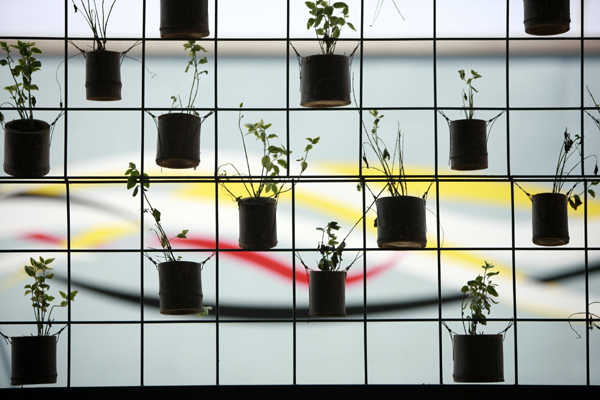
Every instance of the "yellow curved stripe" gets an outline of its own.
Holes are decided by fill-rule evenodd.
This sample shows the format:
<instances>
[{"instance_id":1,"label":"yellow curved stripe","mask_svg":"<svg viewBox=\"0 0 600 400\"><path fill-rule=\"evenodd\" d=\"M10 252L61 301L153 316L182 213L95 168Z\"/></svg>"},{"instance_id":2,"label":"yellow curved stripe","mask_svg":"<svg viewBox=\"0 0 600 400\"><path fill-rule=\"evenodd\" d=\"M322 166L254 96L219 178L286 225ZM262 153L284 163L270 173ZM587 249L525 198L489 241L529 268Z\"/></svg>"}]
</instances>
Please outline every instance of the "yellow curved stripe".
<instances>
[{"instance_id":1,"label":"yellow curved stripe","mask_svg":"<svg viewBox=\"0 0 600 400\"><path fill-rule=\"evenodd\" d=\"M138 232L138 230L133 228L130 224L113 224L109 225L101 225L73 235L71 239L71 248L96 248L101 247L110 242L118 241L119 239L127 237L134 233Z\"/></svg>"}]
</instances>

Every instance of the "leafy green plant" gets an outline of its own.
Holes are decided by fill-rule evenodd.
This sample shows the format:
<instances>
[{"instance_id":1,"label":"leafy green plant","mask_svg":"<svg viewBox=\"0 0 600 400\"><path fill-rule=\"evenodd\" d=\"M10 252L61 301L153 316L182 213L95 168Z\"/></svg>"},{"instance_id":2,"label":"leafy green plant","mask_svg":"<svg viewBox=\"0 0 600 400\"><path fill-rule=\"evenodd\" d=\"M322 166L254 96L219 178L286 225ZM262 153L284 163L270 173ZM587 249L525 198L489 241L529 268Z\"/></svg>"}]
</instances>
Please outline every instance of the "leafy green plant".
<instances>
[{"instance_id":1,"label":"leafy green plant","mask_svg":"<svg viewBox=\"0 0 600 400\"><path fill-rule=\"evenodd\" d=\"M85 0L80 0L82 15L92 31L94 39L93 50L104 51L106 50L107 35L106 34L109 19L116 1L114 0L106 13L105 8L105 0L102 0L100 9L98 8L96 0ZM75 12L76 14L79 10L74 0L72 0Z\"/></svg>"},{"instance_id":2,"label":"leafy green plant","mask_svg":"<svg viewBox=\"0 0 600 400\"><path fill-rule=\"evenodd\" d=\"M471 77L467 79L466 76L465 71L461 69L458 72L461 79L465 82L467 86L467 90L463 89L462 93L462 97L463 109L462 111L467 119L473 119L475 113L474 106L474 93L478 93L477 89L473 87L472 82L476 79L482 78L478 72L471 70Z\"/></svg>"},{"instance_id":3,"label":"leafy green plant","mask_svg":"<svg viewBox=\"0 0 600 400\"><path fill-rule=\"evenodd\" d=\"M201 75L208 74L208 70L199 70L201 65L207 63L207 58L205 57L200 58L200 53L207 53L208 51L194 41L189 41L183 44L184 49L190 58L185 69L185 73L187 73L191 70L193 72L191 88L188 97L187 105L184 107L180 96L171 96L172 103L169 112L170 113L177 108L186 109L182 112L199 116L198 111L192 110L198 93ZM157 119L152 113L146 110L146 111L154 120L156 125L158 124ZM206 118L213 112L211 112L202 119Z\"/></svg>"},{"instance_id":4,"label":"leafy green plant","mask_svg":"<svg viewBox=\"0 0 600 400\"><path fill-rule=\"evenodd\" d=\"M328 1L322 0L317 0L316 2L306 1L305 3L309 10L311 16L308 20L307 25L307 29L314 28L316 34L319 39L319 43L321 50L324 55L328 55L333 54L343 26L346 25L351 29L356 31L355 27L350 22L345 22L349 15L349 8L347 4L342 2L336 2L330 5ZM338 16L334 15L336 10L339 11Z\"/></svg>"},{"instance_id":5,"label":"leafy green plant","mask_svg":"<svg viewBox=\"0 0 600 400\"><path fill-rule=\"evenodd\" d=\"M359 220L350 231L340 244L335 231L340 230L340 227L336 221L331 221L324 227L318 227L315 229L322 232L321 239L318 243L317 249L321 256L317 266L319 270L326 272L338 271L340 268L342 260L342 254L346 247L346 240L359 221L360 222L360 218ZM343 270L348 271L360 256L359 252L354 260ZM306 269L310 269L304 262L298 252L296 255Z\"/></svg>"},{"instance_id":6,"label":"leafy green plant","mask_svg":"<svg viewBox=\"0 0 600 400\"><path fill-rule=\"evenodd\" d=\"M37 336L50 336L50 330L53 320L51 317L52 312L55 307L67 307L70 301L74 301L76 295L79 291L71 291L68 296L65 292L59 291L62 298L60 305L50 305L56 298L48 294L50 287L48 281L54 278L54 273L46 273L52 269L49 265L55 260L54 258L46 259L39 257L39 261L30 257L30 264L25 266L24 269L28 276L34 278L35 282L32 284L28 284L24 287L25 291L25 296L31 295L32 306L37 324Z\"/></svg>"},{"instance_id":7,"label":"leafy green plant","mask_svg":"<svg viewBox=\"0 0 600 400\"><path fill-rule=\"evenodd\" d=\"M144 254L155 266L162 262L173 262L182 260L182 256L175 257L173 253L170 241L176 238L187 239L186 235L190 230L185 230L173 237L169 238L161 225L161 215L160 211L152 206L146 194L150 186L149 176L145 173L141 175L135 164L130 161L129 166L124 175L128 176L127 183L127 190L134 189L132 196L136 197L138 193L141 193L145 202L149 208L144 209L144 213L150 214L153 218L155 223L155 229L152 229L156 235L161 244L162 250L161 255L156 257L163 260L157 263L146 251Z\"/></svg>"},{"instance_id":8,"label":"leafy green plant","mask_svg":"<svg viewBox=\"0 0 600 400\"><path fill-rule=\"evenodd\" d=\"M374 198L378 198L383 191L387 191L392 196L403 196L408 195L407 181L404 166L404 139L400 128L398 125L394 149L392 155L388 150L387 146L384 141L379 135L380 122L385 117L376 110L369 110L370 115L374 118L373 125L370 132L363 123L363 127L367 141L363 143L363 160L364 164L363 168L372 169L384 175L386 184L382 192L375 195L365 183L364 185L373 194ZM369 164L366 151L369 147L376 156L378 162L378 166L374 166ZM432 182L422 197L426 201L428 192L433 182ZM357 185L357 190L361 191L363 187L363 182Z\"/></svg>"},{"instance_id":9,"label":"leafy green plant","mask_svg":"<svg viewBox=\"0 0 600 400\"><path fill-rule=\"evenodd\" d=\"M261 118L260 122L244 124L247 131L244 135L241 125L243 117L240 109L238 120L238 127L242 140L246 163L247 171L247 175L243 174L231 163L227 163L218 167L218 175L222 178L219 182L223 189L236 199L242 198L235 195L227 186L227 182L225 178L229 176L237 176L241 178L245 190L249 197L259 197L263 195L270 197L278 197L286 183L275 179L280 176L281 170L288 168L287 157L291 152L282 145L278 146L271 144L271 140L279 137L275 134L266 132L273 124L265 123ZM262 144L261 171L259 176L258 183L254 182L251 171L245 139L245 135L251 135ZM308 143L304 151L304 157L297 160L301 166L301 174L307 169L308 165L307 161L310 150L319 142L320 138L307 138ZM235 175L227 175L226 166L230 166L235 170ZM243 103L241 103L239 108L243 108Z\"/></svg>"},{"instance_id":10,"label":"leafy green plant","mask_svg":"<svg viewBox=\"0 0 600 400\"><path fill-rule=\"evenodd\" d=\"M152 206L146 194L150 186L149 176L145 173L141 174L137 168L135 163L130 162L129 167L124 174L128 176L127 183L127 190L134 189L132 196L136 197L138 193L141 193L145 202L149 208L144 209L144 213L150 214L153 218L155 223L155 229L152 229L156 235L161 245L162 250L157 257L158 261L154 260L148 252L144 252L145 257L154 264L158 268L159 263L168 262L175 262L183 260L181 256L175 257L170 241L176 238L187 239L187 234L190 230L182 230L182 232L174 236L169 238L166 233L161 224L161 215L160 211ZM202 317L208 314L212 307L208 306L203 306L203 311L196 316ZM204 266L214 255L214 253L200 263L202 271Z\"/></svg>"},{"instance_id":11,"label":"leafy green plant","mask_svg":"<svg viewBox=\"0 0 600 400\"><path fill-rule=\"evenodd\" d=\"M18 40L16 45L5 42L0 42L0 46L6 53L6 58L0 60L0 67L8 66L9 68L13 84L3 88L10 93L10 97L12 101L2 103L0 106L7 104L15 108L19 115L20 119L19 124L15 127L23 131L35 131L35 126L33 119L33 110L36 105L36 97L31 93L39 90L38 86L32 83L32 76L34 72L40 71L42 65L40 61L36 59L35 55L42 54L41 50L35 46L35 42L23 42ZM20 56L16 61L11 55L11 48L18 50ZM4 116L0 111L0 122L4 128ZM61 112L51 125L53 127L64 112Z\"/></svg>"},{"instance_id":12,"label":"leafy green plant","mask_svg":"<svg viewBox=\"0 0 600 400\"><path fill-rule=\"evenodd\" d=\"M552 193L560 193L570 174L581 164L583 160L594 157L595 161L594 175L598 174L597 155L590 155L582 158L581 144L583 138L577 134L573 139L566 128L565 130L563 140L559 153L553 184ZM574 192L577 186L582 182L579 178L566 193L569 205L575 210L582 204L581 196L585 192L576 193ZM569 159L576 154L579 156L579 161L573 165L569 170L566 165ZM517 183L515 184L532 200L532 196ZM591 187L586 190L590 196L595 197L595 192ZM592 181L589 186L594 186L598 185L599 181Z\"/></svg>"},{"instance_id":13,"label":"leafy green plant","mask_svg":"<svg viewBox=\"0 0 600 400\"><path fill-rule=\"evenodd\" d=\"M590 311L586 312L579 312L571 314L568 318L570 327L577 335L577 339L581 338L581 335L573 328L571 318L576 315L586 315L586 325L588 330L591 331L595 328L600 330L600 326L597 322L600 320L600 316ZM588 309L594 304L600 304L600 302L592 302L588 305Z\"/></svg>"},{"instance_id":14,"label":"leafy green plant","mask_svg":"<svg viewBox=\"0 0 600 400\"><path fill-rule=\"evenodd\" d=\"M491 297L499 297L496 290L497 284L492 283L491 277L499 274L499 271L494 272L488 271L495 266L485 261L485 265L481 267L485 270L483 274L479 274L474 280L469 280L461 289L463 296L461 307L461 314L463 318L463 327L466 333L473 335L477 334L477 324L487 325L486 317L484 312L486 311L489 316L491 305L498 303ZM464 326L465 310L470 314L465 317L469 322L468 328Z\"/></svg>"}]
</instances>

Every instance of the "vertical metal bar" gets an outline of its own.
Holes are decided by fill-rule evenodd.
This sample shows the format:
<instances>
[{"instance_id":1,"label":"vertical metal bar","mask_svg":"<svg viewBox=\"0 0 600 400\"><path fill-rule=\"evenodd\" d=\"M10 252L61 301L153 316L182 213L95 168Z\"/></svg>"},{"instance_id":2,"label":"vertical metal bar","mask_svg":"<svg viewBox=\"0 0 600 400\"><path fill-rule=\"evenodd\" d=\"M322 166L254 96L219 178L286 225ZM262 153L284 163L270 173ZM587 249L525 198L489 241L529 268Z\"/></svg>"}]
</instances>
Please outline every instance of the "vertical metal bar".
<instances>
[{"instance_id":1,"label":"vertical metal bar","mask_svg":"<svg viewBox=\"0 0 600 400\"><path fill-rule=\"evenodd\" d=\"M505 48L506 56L505 76L506 106L506 130L507 174L511 183L511 253L513 298L513 318L515 322L513 327L515 336L513 349L514 355L515 384L519 383L518 374L518 356L517 333L518 326L517 319L516 273L516 237L515 214L514 189L514 183L511 177L511 165L510 118L510 28L510 0L506 0L505 38L506 42Z\"/></svg>"},{"instance_id":2,"label":"vertical metal bar","mask_svg":"<svg viewBox=\"0 0 600 400\"><path fill-rule=\"evenodd\" d=\"M215 247L216 251L215 270L215 336L216 340L215 343L216 361L215 382L216 386L220 384L220 366L219 362L220 356L220 306L219 308L220 300L219 281L220 271L220 254L219 249L220 245L219 236L219 187L218 181L215 181ZM217 176L218 172L219 153L218 128L219 115L218 98L218 0L215 0L214 9L214 23L215 27L214 32L214 124L214 135L215 171L214 175Z\"/></svg>"},{"instance_id":3,"label":"vertical metal bar","mask_svg":"<svg viewBox=\"0 0 600 400\"><path fill-rule=\"evenodd\" d=\"M70 293L71 291L71 255L70 251L71 245L70 216L70 194L68 181L65 180L67 224L67 292L69 295L68 319L67 330L68 335L67 340L67 387L71 387L71 358L72 336L71 313ZM67 178L68 142L68 62L68 0L65 0L64 16L65 20L64 31L64 79L65 95L64 104L61 105L65 111L64 118L64 151L63 158L64 162L63 175Z\"/></svg>"},{"instance_id":4,"label":"vertical metal bar","mask_svg":"<svg viewBox=\"0 0 600 400\"><path fill-rule=\"evenodd\" d=\"M580 0L580 7L581 28L580 35L580 108L581 146L581 174L585 176L585 143L584 124L585 114L584 110L585 84L585 43L584 39L585 33L585 20L584 1ZM589 197L587 195L588 183L584 180L584 237L584 258L585 270L584 281L585 291L584 295L585 299L586 327L588 326L589 310L589 261L588 238L588 201ZM586 347L586 384L591 385L590 364L590 332L587 328L585 331Z\"/></svg>"},{"instance_id":5,"label":"vertical metal bar","mask_svg":"<svg viewBox=\"0 0 600 400\"><path fill-rule=\"evenodd\" d=\"M296 247L296 221L295 192L296 185L292 182L291 194L292 208L292 304L293 308L292 340L292 358L293 362L292 375L292 381L293 385L297 384L297 319L296 309L297 305L296 300L297 294L296 267L297 267L295 255ZM287 0L286 5L286 138L287 148L290 149L290 60L290 0ZM289 153L287 156L287 166L291 165ZM286 173L289 177L289 168Z\"/></svg>"},{"instance_id":6,"label":"vertical metal bar","mask_svg":"<svg viewBox=\"0 0 600 400\"><path fill-rule=\"evenodd\" d=\"M142 51L141 74L141 109L140 113L141 121L141 171L143 177L144 167L144 162L145 120L144 116L145 100L145 73L146 51L146 9L147 1L143 0L142 5ZM140 330L140 386L144 386L144 345L145 339L144 330L145 326L144 313L144 259L143 253L140 253L141 269L141 288L140 307L141 311ZM143 213L143 195L140 195L140 201L142 202L141 215L141 247L143 250Z\"/></svg>"},{"instance_id":7,"label":"vertical metal bar","mask_svg":"<svg viewBox=\"0 0 600 400\"><path fill-rule=\"evenodd\" d=\"M364 380L365 384L369 384L368 377L368 341L367 296L367 255L365 250L366 246L366 222L363 217L363 249L364 253L363 262L363 346L364 368ZM360 67L359 76L359 110L360 114L359 123L359 137L362 144L362 133L363 97L363 83L364 49L364 0L361 0L361 9L360 16L361 20L360 35L360 58L359 63ZM363 189L363 215L365 215L366 206L365 201L365 195ZM362 166L362 159L359 158L359 166Z\"/></svg>"},{"instance_id":8,"label":"vertical metal bar","mask_svg":"<svg viewBox=\"0 0 600 400\"><path fill-rule=\"evenodd\" d=\"M438 110L437 87L437 1L433 0L433 81L434 123L434 169L436 192L436 223L437 249L436 253L437 257L437 280L438 302L438 320L439 372L439 382L443 385L443 345L442 336L443 330L442 323L443 319L442 308L442 292L441 283L442 279L441 262L441 243L440 236L441 232L440 228L441 224L440 219L440 197L439 170L438 155L439 157L438 134Z\"/></svg>"}]
</instances>

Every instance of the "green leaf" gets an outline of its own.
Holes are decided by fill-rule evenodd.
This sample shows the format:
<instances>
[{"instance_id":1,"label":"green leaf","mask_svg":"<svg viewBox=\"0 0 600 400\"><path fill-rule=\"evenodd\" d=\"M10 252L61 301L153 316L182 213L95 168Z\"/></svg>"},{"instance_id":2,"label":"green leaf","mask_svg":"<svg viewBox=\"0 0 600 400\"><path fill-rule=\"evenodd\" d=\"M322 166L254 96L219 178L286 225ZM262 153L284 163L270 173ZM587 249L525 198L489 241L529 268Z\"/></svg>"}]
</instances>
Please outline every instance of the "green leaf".
<instances>
[{"instance_id":1,"label":"green leaf","mask_svg":"<svg viewBox=\"0 0 600 400\"><path fill-rule=\"evenodd\" d=\"M75 296L79 293L78 292L76 289L75 291L71 291L70 296L70 300L73 301L74 301Z\"/></svg>"},{"instance_id":2,"label":"green leaf","mask_svg":"<svg viewBox=\"0 0 600 400\"><path fill-rule=\"evenodd\" d=\"M270 159L268 155L266 155L262 157L261 161L261 165L265 168L269 169L269 167L271 163Z\"/></svg>"},{"instance_id":3,"label":"green leaf","mask_svg":"<svg viewBox=\"0 0 600 400\"><path fill-rule=\"evenodd\" d=\"M66 299L68 298L66 294L67 293L62 292L64 291L59 291L59 295L60 294L62 298Z\"/></svg>"},{"instance_id":4,"label":"green leaf","mask_svg":"<svg viewBox=\"0 0 600 400\"><path fill-rule=\"evenodd\" d=\"M301 172L303 172L307 169L308 165L306 161L303 160L301 163Z\"/></svg>"},{"instance_id":5,"label":"green leaf","mask_svg":"<svg viewBox=\"0 0 600 400\"><path fill-rule=\"evenodd\" d=\"M130 176L127 181L127 188L128 190L136 186L137 181L135 176ZM135 196L135 195L136 194L132 195Z\"/></svg>"}]
</instances>

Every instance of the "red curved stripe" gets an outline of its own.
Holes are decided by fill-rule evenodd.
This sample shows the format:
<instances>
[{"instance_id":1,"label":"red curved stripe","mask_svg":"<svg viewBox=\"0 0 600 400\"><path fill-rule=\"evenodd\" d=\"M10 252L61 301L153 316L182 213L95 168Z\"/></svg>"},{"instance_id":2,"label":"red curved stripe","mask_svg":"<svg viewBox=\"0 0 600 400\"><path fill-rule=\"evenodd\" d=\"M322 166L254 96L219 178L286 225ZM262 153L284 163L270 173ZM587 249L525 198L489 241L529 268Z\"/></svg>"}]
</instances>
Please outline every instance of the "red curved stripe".
<instances>
[{"instance_id":1,"label":"red curved stripe","mask_svg":"<svg viewBox=\"0 0 600 400\"><path fill-rule=\"evenodd\" d=\"M270 273L281 277L288 281L292 281L292 266L286 264L269 254L251 251L242 251L238 252L227 252L222 254L225 256L240 259L247 263ZM186 247L205 248L215 248L216 244L214 240L207 239L199 237L188 237L188 239L173 239L178 244ZM375 266L368 268L367 277L371 278L380 274L390 268L402 257L397 253L384 262ZM23 236L24 239L60 245L63 241L60 237L37 233L31 233ZM362 269L355 267L356 273L350 272L346 279L346 284L351 286L360 284L364 281ZM304 269L301 265L297 265L296 272L296 282L303 286L308 286L308 277ZM239 249L237 243L223 240L219 242L219 249Z\"/></svg>"}]
</instances>

